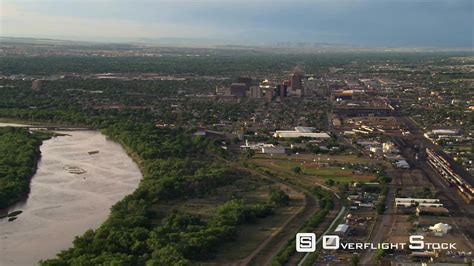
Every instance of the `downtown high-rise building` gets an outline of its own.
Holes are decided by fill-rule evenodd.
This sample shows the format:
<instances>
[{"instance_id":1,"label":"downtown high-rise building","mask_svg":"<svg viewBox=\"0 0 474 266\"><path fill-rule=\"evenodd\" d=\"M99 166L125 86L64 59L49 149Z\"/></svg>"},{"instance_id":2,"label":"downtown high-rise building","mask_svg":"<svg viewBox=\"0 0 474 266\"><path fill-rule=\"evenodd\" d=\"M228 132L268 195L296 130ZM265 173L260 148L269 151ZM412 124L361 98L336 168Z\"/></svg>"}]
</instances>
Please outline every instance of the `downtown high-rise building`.
<instances>
[{"instance_id":1,"label":"downtown high-rise building","mask_svg":"<svg viewBox=\"0 0 474 266\"><path fill-rule=\"evenodd\" d=\"M290 80L291 90L293 91L302 90L302 76L301 74L296 72L291 75Z\"/></svg>"}]
</instances>

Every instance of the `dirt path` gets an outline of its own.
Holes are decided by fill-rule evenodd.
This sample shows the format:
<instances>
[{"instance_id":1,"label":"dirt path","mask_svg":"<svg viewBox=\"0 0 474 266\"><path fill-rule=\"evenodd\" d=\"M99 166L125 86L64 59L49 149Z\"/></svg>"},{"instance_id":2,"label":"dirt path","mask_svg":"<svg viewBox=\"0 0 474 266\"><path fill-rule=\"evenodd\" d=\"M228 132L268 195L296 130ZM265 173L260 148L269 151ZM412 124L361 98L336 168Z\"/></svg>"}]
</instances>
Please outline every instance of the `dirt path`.
<instances>
[{"instance_id":1,"label":"dirt path","mask_svg":"<svg viewBox=\"0 0 474 266\"><path fill-rule=\"evenodd\" d=\"M234 164L238 168L248 171L263 178L269 179L290 189L305 194L305 206L296 213L287 219L276 232L272 233L266 240L259 244L255 250L245 258L234 263L231 265L264 265L269 263L270 261L288 241L290 239L298 232L298 230L311 215L319 209L315 198L307 193L302 191L301 189L279 179L252 169L245 168Z\"/></svg>"},{"instance_id":2,"label":"dirt path","mask_svg":"<svg viewBox=\"0 0 474 266\"><path fill-rule=\"evenodd\" d=\"M261 243L257 249L245 259L241 261L240 265L265 265L269 264L273 257L277 255L280 250L286 245L288 241L292 239L297 232L302 227L306 220L310 218L312 214L318 210L318 206L316 200L311 196L305 193L306 199L306 207L286 221L278 231Z\"/></svg>"},{"instance_id":3,"label":"dirt path","mask_svg":"<svg viewBox=\"0 0 474 266\"><path fill-rule=\"evenodd\" d=\"M320 238L323 234L330 226L331 224L337 216L341 209L341 205L340 203L335 196L333 196L333 200L334 208L328 213L323 221L318 225L316 229L312 231L312 232L316 234L317 238ZM291 265L298 265L298 264L303 258L306 254L307 253L295 253L290 259L288 263L286 264Z\"/></svg>"},{"instance_id":4,"label":"dirt path","mask_svg":"<svg viewBox=\"0 0 474 266\"><path fill-rule=\"evenodd\" d=\"M271 261L278 253L294 236L304 224L318 209L316 208L317 202L313 196L305 192L308 205L307 206L300 216L295 216L292 223L287 225L287 228L283 228L287 231L280 235L276 234L273 238L263 243L261 249L252 253L250 259L244 260L249 265L268 265ZM332 195L334 208L327 216L325 220L319 225L315 231L318 233L322 233L336 216L341 206L336 193L335 190L325 185L315 181L314 184L333 193ZM296 265L302 258L306 254L302 253L298 253L293 255L288 263L290 265ZM292 174L280 169L282 173L289 175ZM287 184L290 186L295 186L279 179L276 179ZM295 189L303 189L299 187Z\"/></svg>"},{"instance_id":5,"label":"dirt path","mask_svg":"<svg viewBox=\"0 0 474 266\"><path fill-rule=\"evenodd\" d=\"M378 216L375 222L375 227L370 238L369 242L374 243L374 244L383 242L387 232L389 232L394 222L395 215L394 210L394 205L393 205L395 194L395 190L392 184L388 185L388 190L385 202L386 207L385 214ZM370 249L362 253L360 260L360 265L374 265L373 258L375 254L375 250Z\"/></svg>"}]
</instances>

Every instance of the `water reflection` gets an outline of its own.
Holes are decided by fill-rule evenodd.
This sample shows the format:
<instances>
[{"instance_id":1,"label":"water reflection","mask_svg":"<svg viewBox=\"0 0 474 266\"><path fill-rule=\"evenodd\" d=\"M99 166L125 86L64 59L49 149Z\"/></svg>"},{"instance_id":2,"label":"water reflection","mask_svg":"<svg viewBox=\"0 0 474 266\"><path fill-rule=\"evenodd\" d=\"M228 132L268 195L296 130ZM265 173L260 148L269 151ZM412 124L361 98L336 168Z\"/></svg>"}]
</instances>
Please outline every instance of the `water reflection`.
<instances>
[{"instance_id":1,"label":"water reflection","mask_svg":"<svg viewBox=\"0 0 474 266\"><path fill-rule=\"evenodd\" d=\"M120 145L114 142L106 140L105 136L96 131L68 131L63 133L69 135L54 138L44 142L41 148L42 158L39 163L37 172L31 181L29 198L13 207L8 211L23 210L16 220L9 222L5 219L0 219L0 265L35 265L39 260L52 257L61 250L68 248L76 235L80 235L89 228L96 228L106 219L112 205L134 190L137 186L141 177L138 167L126 154ZM70 171L71 167L82 169L83 173Z\"/></svg>"}]
</instances>

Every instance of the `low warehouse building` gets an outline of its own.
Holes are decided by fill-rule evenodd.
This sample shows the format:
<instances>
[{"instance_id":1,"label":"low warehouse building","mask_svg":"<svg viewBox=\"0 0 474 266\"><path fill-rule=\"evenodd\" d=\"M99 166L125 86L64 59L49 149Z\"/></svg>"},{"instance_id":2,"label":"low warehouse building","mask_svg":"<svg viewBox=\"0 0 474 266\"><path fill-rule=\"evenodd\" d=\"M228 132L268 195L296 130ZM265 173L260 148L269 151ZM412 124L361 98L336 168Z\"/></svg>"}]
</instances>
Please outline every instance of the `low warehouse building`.
<instances>
[{"instance_id":1,"label":"low warehouse building","mask_svg":"<svg viewBox=\"0 0 474 266\"><path fill-rule=\"evenodd\" d=\"M286 153L286 149L285 147L277 146L269 147L271 146L267 147L262 147L261 150L263 154L282 154Z\"/></svg>"},{"instance_id":2,"label":"low warehouse building","mask_svg":"<svg viewBox=\"0 0 474 266\"><path fill-rule=\"evenodd\" d=\"M349 225L347 224L339 224L335 230L334 233L339 235L343 235L346 234L349 228Z\"/></svg>"}]
</instances>

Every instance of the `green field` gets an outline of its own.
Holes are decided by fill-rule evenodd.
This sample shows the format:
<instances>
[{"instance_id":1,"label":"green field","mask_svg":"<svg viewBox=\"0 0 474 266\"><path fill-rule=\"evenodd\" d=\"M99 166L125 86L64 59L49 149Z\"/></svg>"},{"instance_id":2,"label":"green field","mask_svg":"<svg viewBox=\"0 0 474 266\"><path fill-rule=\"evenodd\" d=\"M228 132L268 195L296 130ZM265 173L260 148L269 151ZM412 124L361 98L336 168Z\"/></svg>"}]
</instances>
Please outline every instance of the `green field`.
<instances>
[{"instance_id":1,"label":"green field","mask_svg":"<svg viewBox=\"0 0 474 266\"><path fill-rule=\"evenodd\" d=\"M457 150L466 152L467 151L472 151L470 152L474 151L474 147L467 145L458 145L460 146L456 146L455 150L456 148Z\"/></svg>"},{"instance_id":2,"label":"green field","mask_svg":"<svg viewBox=\"0 0 474 266\"><path fill-rule=\"evenodd\" d=\"M326 167L319 167L316 163L299 160L277 159L259 158L254 160L256 163L275 170L284 172L294 174L293 169L296 167L300 167L302 171L301 176L305 178L310 177L314 177L326 181L331 179L339 183L364 182L368 182L374 180L375 176L365 173L361 174L357 174L351 169L330 166Z\"/></svg>"},{"instance_id":3,"label":"green field","mask_svg":"<svg viewBox=\"0 0 474 266\"><path fill-rule=\"evenodd\" d=\"M293 155L289 156L285 154L275 154L271 156L264 154L258 154L253 157L259 159L273 159L288 160L304 162L303 161L309 162L316 161L322 162L341 163L356 163L367 164L386 163L382 160L375 160L371 158L359 157L355 155L335 155L323 154L319 155L313 154L303 154Z\"/></svg>"}]
</instances>

